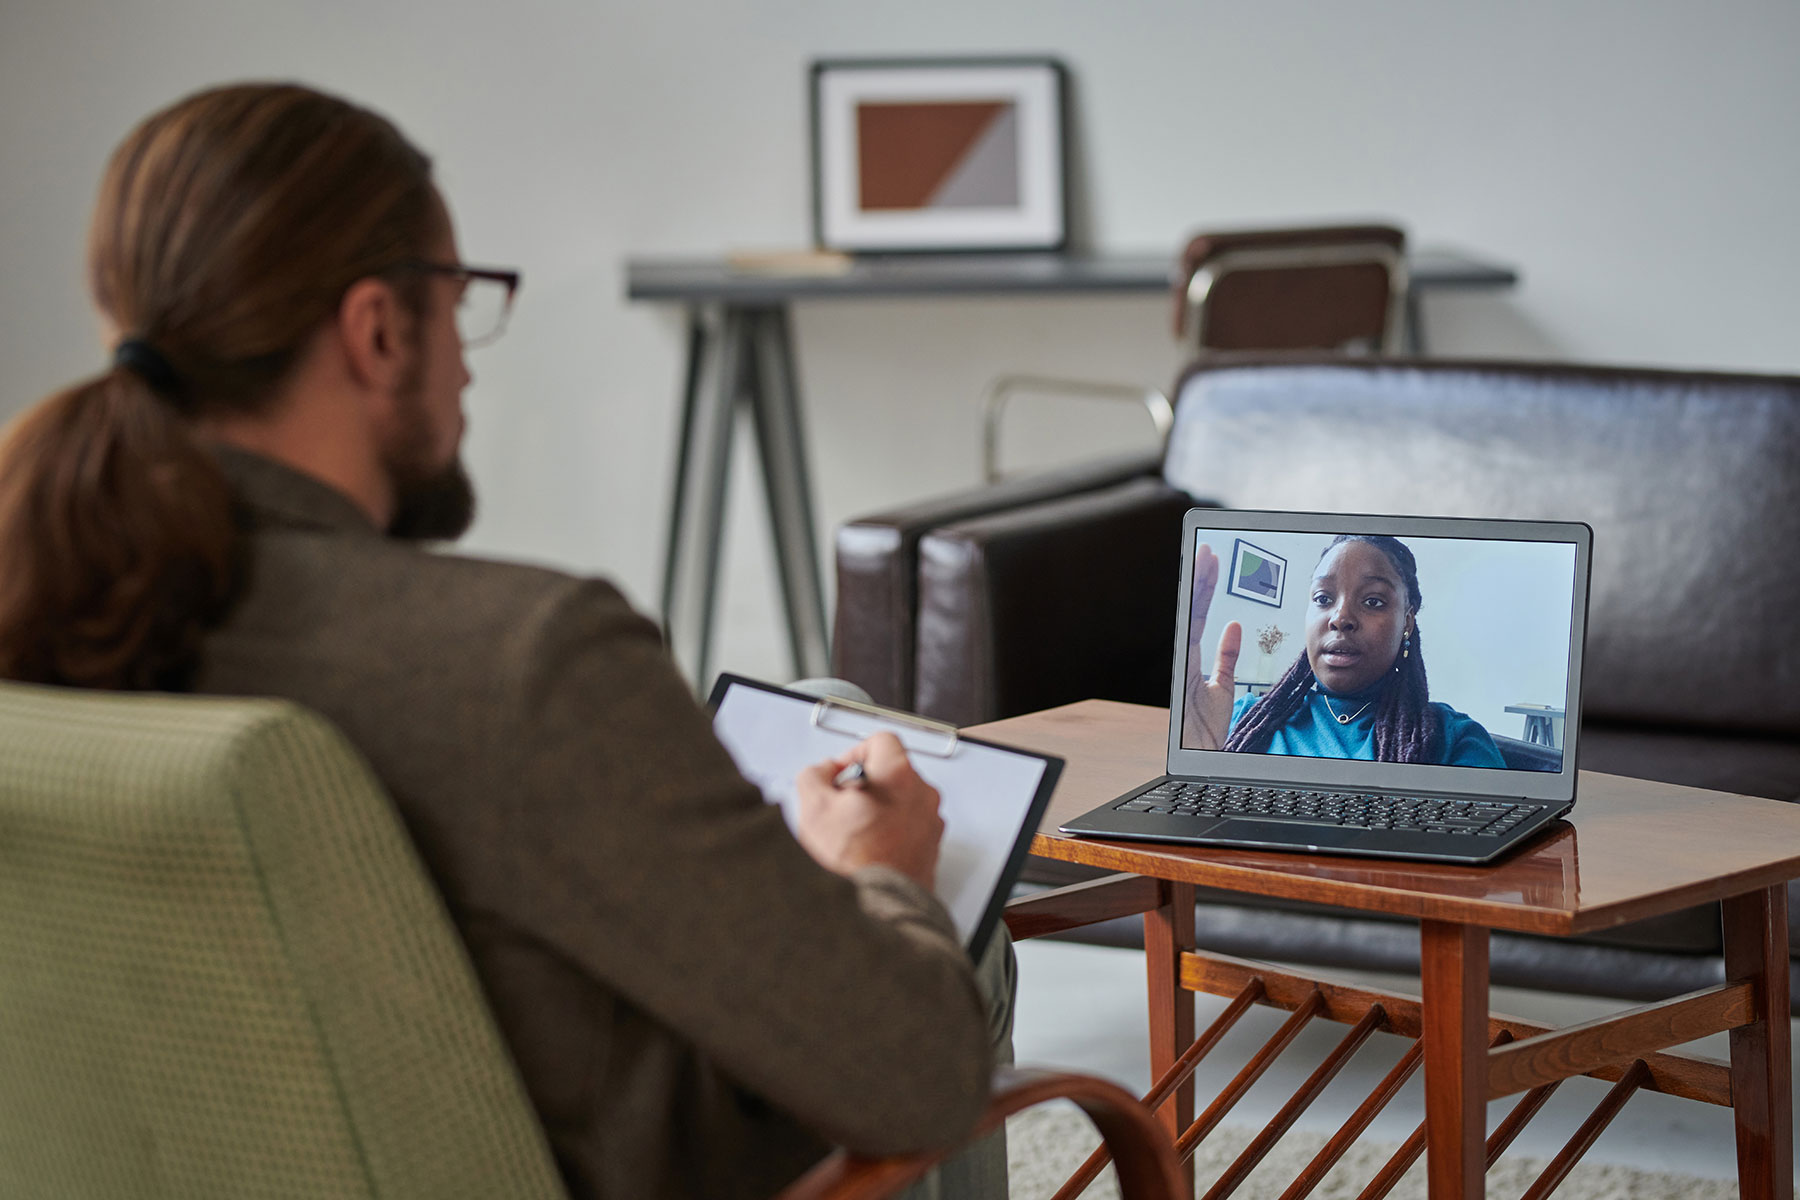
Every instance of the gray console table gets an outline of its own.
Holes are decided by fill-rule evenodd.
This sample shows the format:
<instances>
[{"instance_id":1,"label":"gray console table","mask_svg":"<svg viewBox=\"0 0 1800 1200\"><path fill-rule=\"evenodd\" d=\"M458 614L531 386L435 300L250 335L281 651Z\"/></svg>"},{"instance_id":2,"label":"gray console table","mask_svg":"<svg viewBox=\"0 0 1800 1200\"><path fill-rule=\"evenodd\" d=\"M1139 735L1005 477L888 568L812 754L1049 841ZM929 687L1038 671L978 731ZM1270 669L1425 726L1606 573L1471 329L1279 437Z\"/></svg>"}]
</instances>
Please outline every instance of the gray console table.
<instances>
[{"instance_id":1,"label":"gray console table","mask_svg":"<svg viewBox=\"0 0 1800 1200\"><path fill-rule=\"evenodd\" d=\"M710 682L712 632L734 414L740 403L750 411L758 449L795 672L805 677L828 670L829 645L788 306L794 301L903 296L1142 294L1170 289L1172 261L1162 256L970 255L898 256L859 259L846 271L824 275L739 270L724 260L634 259L627 261L627 295L632 301L678 302L687 309L687 355L660 610L671 649L698 687ZM1499 289L1517 283L1515 270L1446 250L1422 249L1409 255L1408 347L1425 352L1420 295L1439 289Z\"/></svg>"}]
</instances>

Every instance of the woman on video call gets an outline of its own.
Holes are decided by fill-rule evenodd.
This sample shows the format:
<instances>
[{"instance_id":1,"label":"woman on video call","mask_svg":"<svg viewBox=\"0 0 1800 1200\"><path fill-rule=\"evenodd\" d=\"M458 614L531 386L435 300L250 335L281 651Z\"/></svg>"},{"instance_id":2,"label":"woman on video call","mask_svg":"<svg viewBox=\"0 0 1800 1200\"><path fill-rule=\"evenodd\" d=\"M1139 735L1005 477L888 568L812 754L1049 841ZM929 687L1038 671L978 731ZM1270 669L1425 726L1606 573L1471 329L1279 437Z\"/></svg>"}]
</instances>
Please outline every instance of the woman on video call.
<instances>
[{"instance_id":1,"label":"woman on video call","mask_svg":"<svg viewBox=\"0 0 1800 1200\"><path fill-rule=\"evenodd\" d=\"M1416 616L1422 601L1413 553L1398 539L1384 535L1338 535L1324 551L1311 582L1305 650L1265 695L1234 698L1234 672L1242 641L1242 626L1234 620L1222 631L1210 679L1194 671L1219 574L1219 559L1208 545L1197 548L1190 619L1189 670L1182 743L1184 747L1382 761L1501 768L1506 765L1487 730L1447 704L1430 702Z\"/></svg>"}]
</instances>

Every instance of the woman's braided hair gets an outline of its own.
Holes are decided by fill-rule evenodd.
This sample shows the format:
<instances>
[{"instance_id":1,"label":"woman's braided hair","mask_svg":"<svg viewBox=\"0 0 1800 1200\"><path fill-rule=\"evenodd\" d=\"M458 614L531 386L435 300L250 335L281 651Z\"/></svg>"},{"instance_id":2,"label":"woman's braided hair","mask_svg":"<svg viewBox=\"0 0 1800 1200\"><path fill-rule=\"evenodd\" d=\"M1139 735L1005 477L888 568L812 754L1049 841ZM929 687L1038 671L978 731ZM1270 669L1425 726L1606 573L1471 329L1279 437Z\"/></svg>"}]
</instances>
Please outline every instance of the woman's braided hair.
<instances>
[{"instance_id":1,"label":"woman's braided hair","mask_svg":"<svg viewBox=\"0 0 1800 1200\"><path fill-rule=\"evenodd\" d=\"M1399 659L1384 685L1374 716L1374 747L1376 761L1435 764L1441 762L1441 728L1429 707L1427 676L1422 654L1421 634L1415 621L1408 655ZM1276 732L1294 718L1318 683L1304 650L1265 696L1249 708L1222 747L1228 751L1266 752ZM1422 605L1415 558L1409 548L1394 537L1383 535L1338 535L1327 547L1320 558L1342 543L1359 540L1380 550L1400 575L1405 587L1409 611L1416 613Z\"/></svg>"}]
</instances>

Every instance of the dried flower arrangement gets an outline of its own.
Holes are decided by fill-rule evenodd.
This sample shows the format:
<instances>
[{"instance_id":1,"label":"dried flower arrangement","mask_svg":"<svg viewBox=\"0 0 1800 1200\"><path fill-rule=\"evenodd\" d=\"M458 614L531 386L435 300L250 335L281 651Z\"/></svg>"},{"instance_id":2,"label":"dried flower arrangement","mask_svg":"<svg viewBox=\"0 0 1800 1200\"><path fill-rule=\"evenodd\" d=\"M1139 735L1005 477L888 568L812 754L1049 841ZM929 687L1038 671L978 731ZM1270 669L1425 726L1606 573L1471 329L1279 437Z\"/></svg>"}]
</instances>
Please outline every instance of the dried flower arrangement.
<instances>
[{"instance_id":1,"label":"dried flower arrangement","mask_svg":"<svg viewBox=\"0 0 1800 1200\"><path fill-rule=\"evenodd\" d=\"M1257 642L1259 647L1264 654L1272 654L1285 638L1285 631L1272 624L1257 631Z\"/></svg>"}]
</instances>

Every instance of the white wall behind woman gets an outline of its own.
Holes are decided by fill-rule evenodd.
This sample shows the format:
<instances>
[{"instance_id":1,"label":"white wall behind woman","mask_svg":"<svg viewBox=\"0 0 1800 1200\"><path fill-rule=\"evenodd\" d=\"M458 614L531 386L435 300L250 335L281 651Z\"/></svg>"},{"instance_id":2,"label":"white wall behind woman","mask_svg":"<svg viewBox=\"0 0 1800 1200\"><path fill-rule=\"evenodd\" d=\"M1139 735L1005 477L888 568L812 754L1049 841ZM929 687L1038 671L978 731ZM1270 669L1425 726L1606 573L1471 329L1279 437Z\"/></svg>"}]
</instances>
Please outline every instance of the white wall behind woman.
<instances>
[{"instance_id":1,"label":"white wall behind woman","mask_svg":"<svg viewBox=\"0 0 1800 1200\"><path fill-rule=\"evenodd\" d=\"M304 4L210 0L6 0L0 18L0 415L102 363L79 272L85 221L105 155L137 118L199 85L250 77L292 77L342 92L389 113L436 157L470 261L519 264L528 281L508 338L475 355L468 454L486 505L471 548L611 573L645 606L654 604L683 338L675 313L624 303L624 257L798 245L808 238L805 64L818 55L1047 51L1073 72L1078 229L1099 249L1164 252L1192 228L1392 214L1421 242L1455 243L1519 265L1524 281L1512 294L1434 298L1426 313L1437 351L1800 372L1800 251L1791 204L1800 191L1799 7L1786 0L1532 2L1510 5L1284 0L1252 5L1205 0L922 0L888 7L815 0L560 4L482 0L317 0ZM1017 368L1162 383L1178 365L1159 298L866 302L798 308L801 376L817 469L819 535L857 513L977 480L976 397L993 372ZM783 671L757 501L740 469L724 599L723 662L763 674ZM1058 413L1017 421L1021 449L1062 456L1137 438L1136 418Z\"/></svg>"},{"instance_id":2,"label":"white wall behind woman","mask_svg":"<svg viewBox=\"0 0 1800 1200\"><path fill-rule=\"evenodd\" d=\"M1431 699L1446 703L1483 724L1490 733L1523 738L1524 715L1505 711L1509 705L1536 703L1563 710L1568 682L1574 547L1567 543L1481 542L1452 539L1406 538L1416 560L1422 601L1417 627L1429 640L1426 656Z\"/></svg>"}]
</instances>

